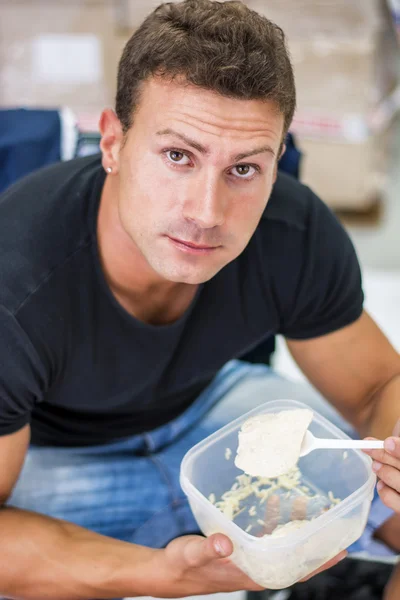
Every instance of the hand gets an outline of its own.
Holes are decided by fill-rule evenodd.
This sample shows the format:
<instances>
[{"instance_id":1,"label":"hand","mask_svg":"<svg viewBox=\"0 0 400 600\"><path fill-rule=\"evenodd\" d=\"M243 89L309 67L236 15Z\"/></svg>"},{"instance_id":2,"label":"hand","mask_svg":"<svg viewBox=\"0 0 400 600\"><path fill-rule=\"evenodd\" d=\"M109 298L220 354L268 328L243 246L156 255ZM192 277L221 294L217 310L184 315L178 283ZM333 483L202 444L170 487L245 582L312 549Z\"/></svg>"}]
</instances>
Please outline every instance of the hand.
<instances>
[{"instance_id":1,"label":"hand","mask_svg":"<svg viewBox=\"0 0 400 600\"><path fill-rule=\"evenodd\" d=\"M172 542L163 550L155 555L155 560L159 562L154 567L155 579L152 583L151 595L161 597L178 597L244 590L259 591L264 589L254 582L227 558L233 553L233 546L229 538L222 534L214 534L207 539L200 536L186 536L178 538ZM346 552L342 552L305 579L308 579L317 573L331 567L346 556Z\"/></svg>"},{"instance_id":2,"label":"hand","mask_svg":"<svg viewBox=\"0 0 400 600\"><path fill-rule=\"evenodd\" d=\"M376 473L378 477L377 491L384 504L398 513L400 513L400 419L393 430L393 435L385 440L383 450L364 450L373 460L373 469ZM365 438L368 439L376 439L374 438Z\"/></svg>"}]
</instances>

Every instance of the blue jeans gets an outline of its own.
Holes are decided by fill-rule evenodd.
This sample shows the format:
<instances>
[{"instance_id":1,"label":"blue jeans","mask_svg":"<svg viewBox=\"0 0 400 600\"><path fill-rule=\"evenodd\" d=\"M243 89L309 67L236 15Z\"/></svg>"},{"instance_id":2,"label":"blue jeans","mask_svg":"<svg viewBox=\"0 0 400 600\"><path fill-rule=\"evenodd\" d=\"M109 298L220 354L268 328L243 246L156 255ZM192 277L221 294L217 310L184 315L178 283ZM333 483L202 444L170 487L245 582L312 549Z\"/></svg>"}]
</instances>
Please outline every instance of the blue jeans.
<instances>
[{"instance_id":1,"label":"blue jeans","mask_svg":"<svg viewBox=\"0 0 400 600\"><path fill-rule=\"evenodd\" d=\"M21 475L9 501L11 505L64 519L105 535L134 543L161 548L177 536L197 532L198 528L179 484L180 463L184 455L193 445L242 414L269 400L288 398L304 402L351 435L356 436L349 424L309 385L286 380L264 365L253 365L238 361L230 361L220 372L187 411L167 424L153 431L109 444L88 447L66 448L30 446ZM392 514L378 500L379 516L372 519L371 531ZM355 550L366 549L359 542ZM372 536L367 532L368 544Z\"/></svg>"}]
</instances>

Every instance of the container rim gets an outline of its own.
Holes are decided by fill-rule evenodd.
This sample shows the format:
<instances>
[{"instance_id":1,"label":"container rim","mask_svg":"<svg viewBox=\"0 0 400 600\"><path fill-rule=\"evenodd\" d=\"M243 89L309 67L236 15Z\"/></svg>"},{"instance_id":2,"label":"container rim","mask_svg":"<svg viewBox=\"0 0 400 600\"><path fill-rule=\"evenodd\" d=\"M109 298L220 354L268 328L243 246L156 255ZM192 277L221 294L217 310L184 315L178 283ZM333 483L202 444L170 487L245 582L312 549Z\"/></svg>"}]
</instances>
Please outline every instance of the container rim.
<instances>
[{"instance_id":1,"label":"container rim","mask_svg":"<svg viewBox=\"0 0 400 600\"><path fill-rule=\"evenodd\" d=\"M189 467L198 454L213 441L217 441L237 428L243 422L255 414L262 414L266 412L273 412L274 407L283 410L293 408L306 408L313 411L313 420L322 425L336 438L347 439L351 438L319 413L302 402L289 399L281 399L267 402L246 413L218 430L191 448L183 458L180 471L180 485L187 496L194 496L208 510L213 512L217 518L223 522L226 529L231 531L234 536L247 544L252 544L266 549L266 547L283 548L292 546L294 542L299 542L307 538L335 519L350 511L373 491L376 480L376 476L371 467L372 459L359 450L354 450L370 472L365 483L337 505L308 523L303 527L293 532L290 536L290 543L285 537L279 538L273 538L266 536L257 538L246 532L228 518L216 507L195 487L184 473Z\"/></svg>"}]
</instances>

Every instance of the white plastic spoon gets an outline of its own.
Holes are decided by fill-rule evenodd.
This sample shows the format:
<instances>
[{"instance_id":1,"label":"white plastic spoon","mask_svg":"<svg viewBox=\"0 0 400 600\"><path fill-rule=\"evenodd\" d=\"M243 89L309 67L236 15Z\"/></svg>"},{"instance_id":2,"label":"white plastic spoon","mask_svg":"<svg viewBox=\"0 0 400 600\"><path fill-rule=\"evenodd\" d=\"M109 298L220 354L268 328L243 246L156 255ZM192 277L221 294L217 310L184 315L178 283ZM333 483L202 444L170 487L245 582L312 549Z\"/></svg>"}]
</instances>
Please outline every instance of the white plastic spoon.
<instances>
[{"instance_id":1,"label":"white plastic spoon","mask_svg":"<svg viewBox=\"0 0 400 600\"><path fill-rule=\"evenodd\" d=\"M361 440L339 439L324 439L315 437L310 431L306 431L300 450L300 457L306 456L308 454L312 451L318 449L384 449L384 441L376 440Z\"/></svg>"}]
</instances>

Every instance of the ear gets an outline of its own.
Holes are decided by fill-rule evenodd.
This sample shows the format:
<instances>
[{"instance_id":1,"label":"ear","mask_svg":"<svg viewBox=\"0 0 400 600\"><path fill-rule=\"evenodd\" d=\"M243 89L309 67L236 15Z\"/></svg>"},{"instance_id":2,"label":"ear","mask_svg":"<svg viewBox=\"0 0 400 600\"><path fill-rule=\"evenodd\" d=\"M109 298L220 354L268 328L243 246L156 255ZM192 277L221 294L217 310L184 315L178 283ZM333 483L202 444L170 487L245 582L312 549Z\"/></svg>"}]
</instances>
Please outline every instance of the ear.
<instances>
[{"instance_id":1,"label":"ear","mask_svg":"<svg viewBox=\"0 0 400 600\"><path fill-rule=\"evenodd\" d=\"M281 158L286 150L286 145L284 144L282 144L279 156L276 162L274 169L273 179L273 183L275 183L277 178L278 168L278 163Z\"/></svg>"},{"instance_id":2,"label":"ear","mask_svg":"<svg viewBox=\"0 0 400 600\"><path fill-rule=\"evenodd\" d=\"M100 148L102 153L102 164L104 169L111 167L113 175L118 173L119 167L119 152L123 144L124 136L121 123L115 113L112 109L105 109L102 113L99 122L99 127L102 138L101 136Z\"/></svg>"}]
</instances>

